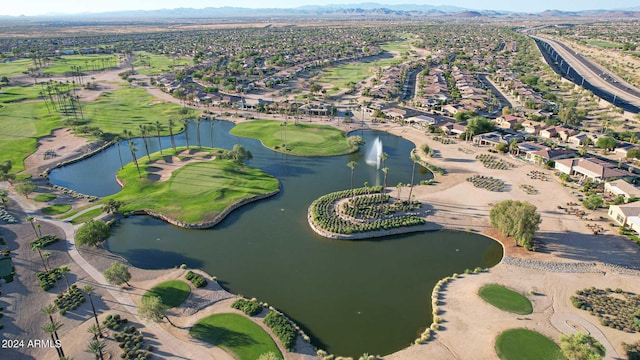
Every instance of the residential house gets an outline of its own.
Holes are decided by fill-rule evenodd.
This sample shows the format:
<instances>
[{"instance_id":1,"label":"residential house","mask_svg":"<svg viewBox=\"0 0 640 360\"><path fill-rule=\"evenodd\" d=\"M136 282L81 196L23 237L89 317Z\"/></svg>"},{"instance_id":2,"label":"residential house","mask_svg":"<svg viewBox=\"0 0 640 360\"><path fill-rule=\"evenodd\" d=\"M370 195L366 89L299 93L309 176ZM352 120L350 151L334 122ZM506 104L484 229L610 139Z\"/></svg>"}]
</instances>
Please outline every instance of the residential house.
<instances>
[{"instance_id":1,"label":"residential house","mask_svg":"<svg viewBox=\"0 0 640 360\"><path fill-rule=\"evenodd\" d=\"M606 161L593 158L573 158L571 159L563 159L555 161L555 168L560 171L569 175L575 175L580 176L584 179L590 179L597 182L601 182L613 178L617 178L628 175L628 172L617 168L615 164L610 163Z\"/></svg>"},{"instance_id":2,"label":"residential house","mask_svg":"<svg viewBox=\"0 0 640 360\"><path fill-rule=\"evenodd\" d=\"M640 189L631 184L630 184L622 179L617 180L605 183L604 188L605 192L609 193L615 196L620 196L620 195L624 196L627 201L630 198L640 198Z\"/></svg>"},{"instance_id":3,"label":"residential house","mask_svg":"<svg viewBox=\"0 0 640 360\"><path fill-rule=\"evenodd\" d=\"M619 205L610 205L608 213L609 217L622 226L626 226L637 233L640 233L640 203L635 202L631 203Z\"/></svg>"},{"instance_id":4,"label":"residential house","mask_svg":"<svg viewBox=\"0 0 640 360\"><path fill-rule=\"evenodd\" d=\"M516 116L510 115L505 115L495 119L495 123L498 128L507 129L513 129L516 124L521 123L525 120L521 118Z\"/></svg>"}]
</instances>

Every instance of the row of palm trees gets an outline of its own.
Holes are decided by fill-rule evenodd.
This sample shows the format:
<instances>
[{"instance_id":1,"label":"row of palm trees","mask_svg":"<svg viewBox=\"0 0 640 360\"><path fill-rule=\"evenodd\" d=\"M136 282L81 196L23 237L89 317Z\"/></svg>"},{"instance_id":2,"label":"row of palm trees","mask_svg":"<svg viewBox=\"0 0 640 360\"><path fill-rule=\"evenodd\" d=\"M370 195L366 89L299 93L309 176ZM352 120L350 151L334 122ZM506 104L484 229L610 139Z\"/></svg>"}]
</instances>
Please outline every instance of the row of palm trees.
<instances>
[{"instance_id":1,"label":"row of palm trees","mask_svg":"<svg viewBox=\"0 0 640 360\"><path fill-rule=\"evenodd\" d=\"M152 124L142 124L138 125L138 129L139 133L142 138L147 158L150 160L150 155L148 143L148 139L154 131L157 138L161 156L163 153L161 142L161 132L166 128L159 120ZM137 169L139 176L141 176L138 160L136 156L137 148L133 139L135 136L132 130L124 129L121 136L115 136L112 141L116 143L120 162L122 168L124 167L120 147L120 143L123 139L127 140L131 155ZM185 130L186 148L190 149L188 126L192 121L196 123L197 127L196 140L198 148L201 148L200 125L203 119L200 117L192 118L186 117L179 120ZM177 148L173 130L178 125L174 119L168 119L167 126L171 141L171 145L175 153ZM211 147L213 147L213 128L215 119L211 119L210 127Z\"/></svg>"},{"instance_id":2,"label":"row of palm trees","mask_svg":"<svg viewBox=\"0 0 640 360\"><path fill-rule=\"evenodd\" d=\"M385 166L385 161L388 157L388 153L382 152L379 156L381 161L380 164L381 168L379 169L384 173L383 182L383 187L380 193L384 193L387 186L387 179L389 168ZM415 169L418 158L415 152L411 152L412 167L412 171L410 187L408 201L411 201L412 193L414 187L415 177ZM347 165L351 170L350 187L352 194L352 199L355 195L353 184L353 178L355 169L357 166L357 161L348 161ZM381 206L383 200L381 196Z\"/></svg>"}]
</instances>

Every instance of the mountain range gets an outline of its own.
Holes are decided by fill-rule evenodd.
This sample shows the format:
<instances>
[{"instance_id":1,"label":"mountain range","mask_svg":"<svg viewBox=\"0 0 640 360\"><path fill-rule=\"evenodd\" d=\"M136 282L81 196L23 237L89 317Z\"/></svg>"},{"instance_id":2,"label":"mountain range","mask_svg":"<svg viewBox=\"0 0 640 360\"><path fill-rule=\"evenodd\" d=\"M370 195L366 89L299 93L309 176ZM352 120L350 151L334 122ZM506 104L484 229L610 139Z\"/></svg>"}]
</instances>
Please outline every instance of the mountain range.
<instances>
[{"instance_id":1,"label":"mountain range","mask_svg":"<svg viewBox=\"0 0 640 360\"><path fill-rule=\"evenodd\" d=\"M363 17L412 17L497 18L495 17L550 18L601 17L610 18L640 18L640 7L612 10L595 10L573 11L548 10L538 13L524 13L496 10L476 10L444 5L438 6L429 5L407 4L396 5L373 3L357 3L353 4L310 5L294 8L280 8L258 9L235 7L209 7L201 9L189 8L162 9L156 10L120 11L96 13L68 14L51 14L39 16L0 16L3 19L51 19L55 18L95 20L100 19L193 19L250 17L254 18L277 17L315 16L328 17L358 16Z\"/></svg>"}]
</instances>

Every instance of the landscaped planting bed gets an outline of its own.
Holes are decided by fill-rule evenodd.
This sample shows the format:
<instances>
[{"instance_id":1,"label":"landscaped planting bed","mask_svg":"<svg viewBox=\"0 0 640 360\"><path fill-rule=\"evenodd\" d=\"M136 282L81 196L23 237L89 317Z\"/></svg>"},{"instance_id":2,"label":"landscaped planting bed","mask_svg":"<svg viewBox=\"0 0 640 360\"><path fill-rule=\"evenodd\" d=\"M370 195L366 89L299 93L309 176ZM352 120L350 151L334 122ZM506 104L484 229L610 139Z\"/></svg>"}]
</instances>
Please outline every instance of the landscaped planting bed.
<instances>
[{"instance_id":1,"label":"landscaped planting bed","mask_svg":"<svg viewBox=\"0 0 640 360\"><path fill-rule=\"evenodd\" d=\"M30 242L30 246L33 248L36 244L38 247L43 248L58 241L59 239L57 236L53 235L45 235L34 241Z\"/></svg>"},{"instance_id":2,"label":"landscaped planting bed","mask_svg":"<svg viewBox=\"0 0 640 360\"><path fill-rule=\"evenodd\" d=\"M479 154L475 158L482 162L485 167L491 169L503 170L507 170L511 169L515 167L515 165L509 162L500 159L496 156L488 154Z\"/></svg>"},{"instance_id":3,"label":"landscaped planting bed","mask_svg":"<svg viewBox=\"0 0 640 360\"><path fill-rule=\"evenodd\" d=\"M36 275L40 282L40 287L45 291L47 291L53 287L57 281L63 277L62 273L59 268L55 268L45 272L38 272Z\"/></svg>"},{"instance_id":4,"label":"landscaped planting bed","mask_svg":"<svg viewBox=\"0 0 640 360\"><path fill-rule=\"evenodd\" d=\"M455 142L453 139L445 137L435 136L434 135L433 140L441 143L446 145L449 144L455 144Z\"/></svg>"},{"instance_id":5,"label":"landscaped planting bed","mask_svg":"<svg viewBox=\"0 0 640 360\"><path fill-rule=\"evenodd\" d=\"M143 333L134 326L125 326L129 321L125 318L121 318L119 314L108 314L103 322L104 326L113 331L113 338L119 343L118 345L123 351L119 357L123 359L134 359L139 360L148 359L152 357L153 346L149 344L145 345Z\"/></svg>"},{"instance_id":6,"label":"landscaped planting bed","mask_svg":"<svg viewBox=\"0 0 640 360\"><path fill-rule=\"evenodd\" d=\"M275 311L271 311L265 316L264 321L265 325L272 329L281 341L282 345L289 351L293 350L296 341L297 333L295 328L287 318L283 315Z\"/></svg>"},{"instance_id":7,"label":"landscaped planting bed","mask_svg":"<svg viewBox=\"0 0 640 360\"><path fill-rule=\"evenodd\" d=\"M613 290L608 288L603 290L594 287L576 291L576 296L572 296L571 300L574 306L583 310L588 311L593 315L599 317L601 324L616 329L627 332L640 332L640 296L620 289Z\"/></svg>"},{"instance_id":8,"label":"landscaped planting bed","mask_svg":"<svg viewBox=\"0 0 640 360\"><path fill-rule=\"evenodd\" d=\"M476 187L485 189L490 191L499 192L504 190L505 184L503 180L496 178L488 176L475 175L466 179L466 180L472 183Z\"/></svg>"},{"instance_id":9,"label":"landscaped planting bed","mask_svg":"<svg viewBox=\"0 0 640 360\"><path fill-rule=\"evenodd\" d=\"M523 191L529 195L535 195L539 194L539 192L534 186L526 184L520 184L519 186Z\"/></svg>"},{"instance_id":10,"label":"landscaped planting bed","mask_svg":"<svg viewBox=\"0 0 640 360\"><path fill-rule=\"evenodd\" d=\"M313 202L310 209L314 223L320 228L333 233L342 234L349 234L361 232L384 230L419 225L424 224L424 219L414 215L395 215L390 212L390 204L365 206L354 210L348 210L354 214L360 214L365 219L359 219L349 220L337 213L335 203L343 199L350 198L353 194L357 197L361 196L367 198L373 197L374 200L370 199L357 200L365 204L375 204L375 199L380 200L380 196L381 187L368 187L351 190L347 190L331 193L323 196ZM416 207L415 202L410 204L400 204L395 209L404 209L408 210L413 207ZM388 214L384 215L385 210Z\"/></svg>"},{"instance_id":11,"label":"landscaped planting bed","mask_svg":"<svg viewBox=\"0 0 640 360\"><path fill-rule=\"evenodd\" d=\"M74 283L67 293L62 293L57 296L54 300L55 306L59 309L59 313L64 316L67 311L77 309L80 305L86 301L86 299L82 293Z\"/></svg>"}]
</instances>

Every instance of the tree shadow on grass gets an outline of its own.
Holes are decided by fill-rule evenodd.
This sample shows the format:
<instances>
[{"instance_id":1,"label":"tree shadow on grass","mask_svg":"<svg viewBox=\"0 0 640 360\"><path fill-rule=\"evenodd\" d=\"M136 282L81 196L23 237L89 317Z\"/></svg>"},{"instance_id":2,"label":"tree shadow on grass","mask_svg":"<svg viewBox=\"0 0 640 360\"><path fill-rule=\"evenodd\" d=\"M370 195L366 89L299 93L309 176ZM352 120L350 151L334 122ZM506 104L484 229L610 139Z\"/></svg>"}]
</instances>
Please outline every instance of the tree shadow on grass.
<instances>
[{"instance_id":1,"label":"tree shadow on grass","mask_svg":"<svg viewBox=\"0 0 640 360\"><path fill-rule=\"evenodd\" d=\"M232 348L247 347L258 343L253 338L243 333L220 327L204 324L195 324L190 331L190 335L198 339L206 342L212 345Z\"/></svg>"}]
</instances>

